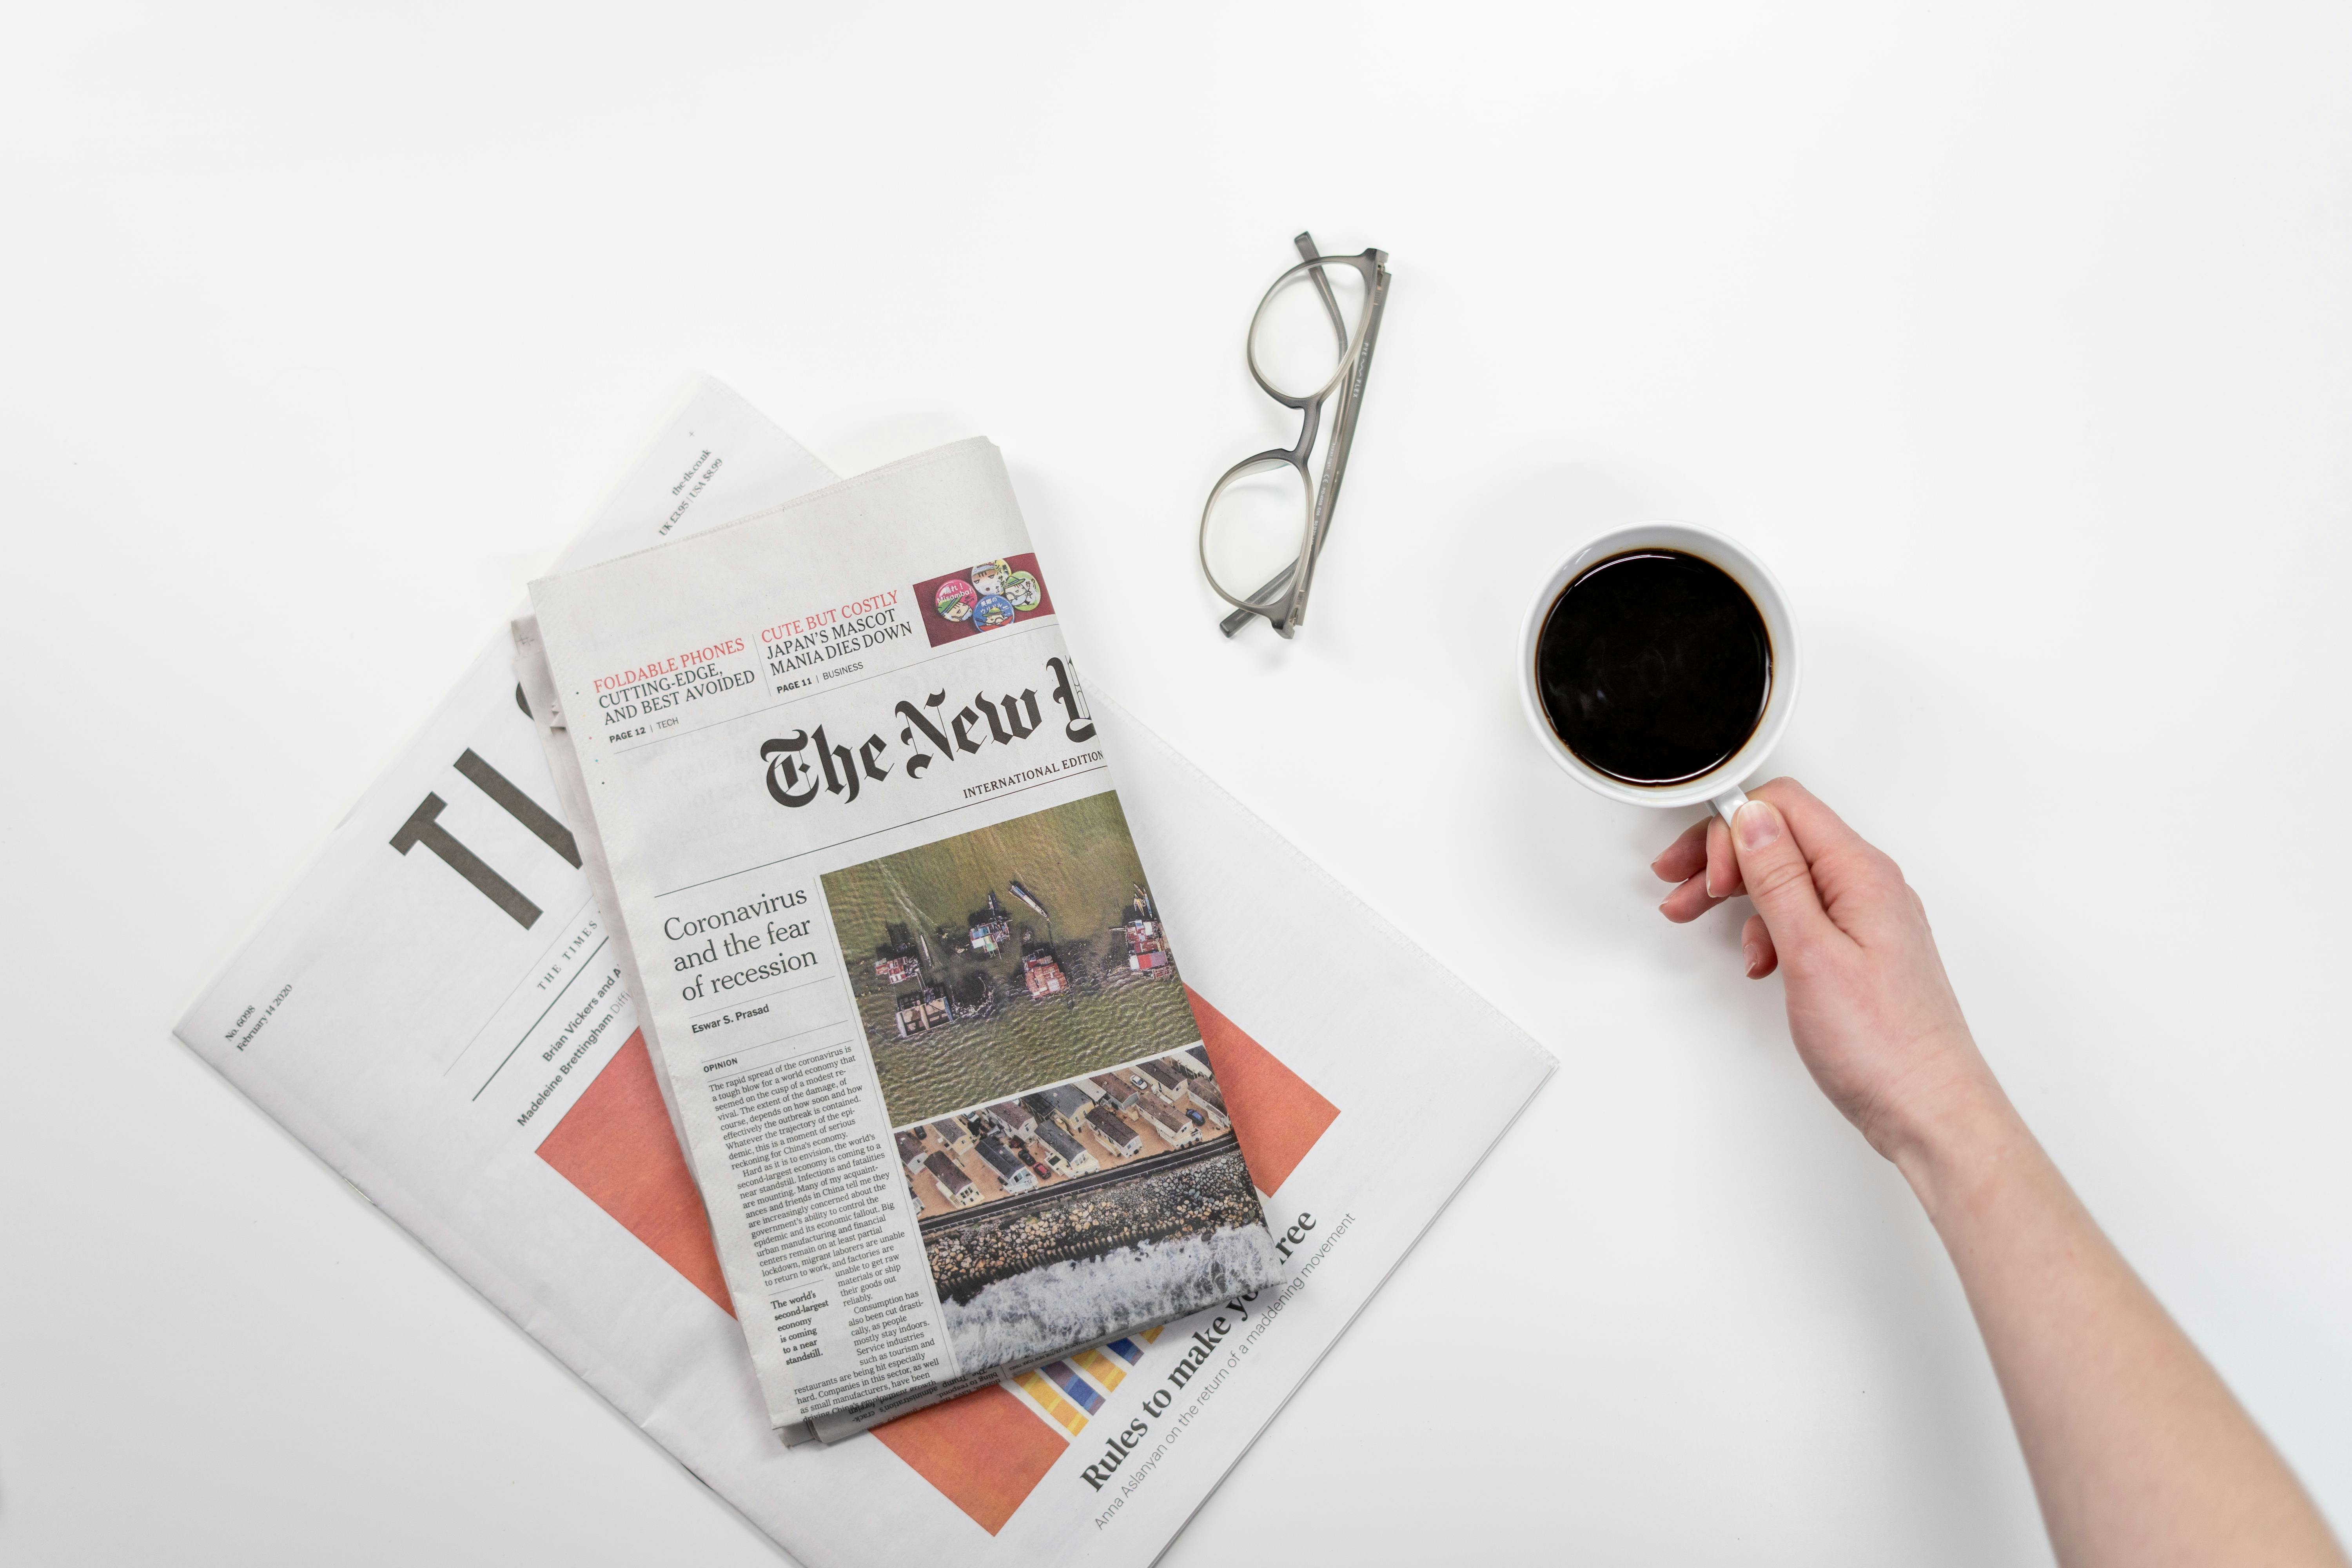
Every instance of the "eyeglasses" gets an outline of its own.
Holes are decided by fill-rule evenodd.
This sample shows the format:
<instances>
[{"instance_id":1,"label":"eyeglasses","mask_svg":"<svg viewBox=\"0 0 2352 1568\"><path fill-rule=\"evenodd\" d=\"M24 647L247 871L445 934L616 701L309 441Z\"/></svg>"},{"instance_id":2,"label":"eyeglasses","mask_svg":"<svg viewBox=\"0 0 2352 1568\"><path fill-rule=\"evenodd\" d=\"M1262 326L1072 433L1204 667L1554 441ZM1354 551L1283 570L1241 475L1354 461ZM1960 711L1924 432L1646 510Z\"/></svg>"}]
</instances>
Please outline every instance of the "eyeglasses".
<instances>
[{"instance_id":1,"label":"eyeglasses","mask_svg":"<svg viewBox=\"0 0 2352 1568\"><path fill-rule=\"evenodd\" d=\"M1283 274L1267 291L1253 318L1246 346L1250 373L1268 396L1303 415L1302 429L1293 447L1261 452L1234 466L1215 483L1203 508L1199 541L1202 566L1212 588L1235 609L1220 625L1231 637L1253 618L1262 618L1286 639L1298 628L1343 479L1390 281L1385 252L1375 249L1347 257L1319 255L1310 234L1301 232L1294 241L1304 260ZM1319 484L1308 465L1326 410L1337 395Z\"/></svg>"}]
</instances>

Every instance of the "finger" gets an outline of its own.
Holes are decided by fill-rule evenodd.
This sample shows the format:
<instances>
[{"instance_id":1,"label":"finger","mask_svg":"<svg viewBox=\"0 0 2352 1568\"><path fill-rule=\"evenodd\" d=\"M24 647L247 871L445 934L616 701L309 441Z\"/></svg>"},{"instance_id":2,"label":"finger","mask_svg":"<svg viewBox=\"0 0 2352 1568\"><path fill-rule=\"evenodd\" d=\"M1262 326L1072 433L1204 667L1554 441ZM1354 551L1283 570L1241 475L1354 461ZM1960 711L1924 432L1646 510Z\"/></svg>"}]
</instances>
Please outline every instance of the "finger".
<instances>
[{"instance_id":1,"label":"finger","mask_svg":"<svg viewBox=\"0 0 2352 1568\"><path fill-rule=\"evenodd\" d=\"M1701 821L1691 826L1651 863L1651 868L1662 880L1679 883L1700 872L1707 864L1706 822Z\"/></svg>"},{"instance_id":2,"label":"finger","mask_svg":"<svg viewBox=\"0 0 2352 1568\"><path fill-rule=\"evenodd\" d=\"M1773 973L1778 963L1778 953L1769 931L1760 915L1751 914L1744 923L1741 938L1747 977L1760 980Z\"/></svg>"},{"instance_id":3,"label":"finger","mask_svg":"<svg viewBox=\"0 0 2352 1568\"><path fill-rule=\"evenodd\" d=\"M1659 906L1661 913L1675 923L1685 923L1696 919L1723 901L1707 896L1702 877L1694 876L1676 887Z\"/></svg>"},{"instance_id":4,"label":"finger","mask_svg":"<svg viewBox=\"0 0 2352 1568\"><path fill-rule=\"evenodd\" d=\"M1799 954L1807 945L1839 934L1823 910L1805 851L1773 802L1751 796L1737 814L1732 833L1746 889L1773 938L1778 953Z\"/></svg>"},{"instance_id":5,"label":"finger","mask_svg":"<svg viewBox=\"0 0 2352 1568\"><path fill-rule=\"evenodd\" d=\"M1761 798L1772 804L1787 823L1810 862L1832 848L1850 847L1868 850L1868 842L1795 778L1784 776L1773 779L1749 792L1750 798Z\"/></svg>"},{"instance_id":6,"label":"finger","mask_svg":"<svg viewBox=\"0 0 2352 1568\"><path fill-rule=\"evenodd\" d=\"M1731 843L1728 826L1718 815L1711 812L1704 824L1706 854L1706 885L1710 897L1727 899L1743 891L1738 859Z\"/></svg>"}]
</instances>

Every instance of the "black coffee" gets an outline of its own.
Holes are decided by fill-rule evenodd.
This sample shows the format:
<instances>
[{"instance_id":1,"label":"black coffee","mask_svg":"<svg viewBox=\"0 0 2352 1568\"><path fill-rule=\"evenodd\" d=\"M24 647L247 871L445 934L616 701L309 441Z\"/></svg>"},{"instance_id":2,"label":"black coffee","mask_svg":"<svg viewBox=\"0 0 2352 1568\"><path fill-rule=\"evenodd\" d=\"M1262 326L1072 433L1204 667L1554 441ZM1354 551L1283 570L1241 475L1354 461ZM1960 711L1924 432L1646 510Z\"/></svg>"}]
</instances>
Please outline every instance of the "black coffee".
<instances>
[{"instance_id":1,"label":"black coffee","mask_svg":"<svg viewBox=\"0 0 2352 1568\"><path fill-rule=\"evenodd\" d=\"M1771 651L1763 618L1748 595L1720 568L1683 552L1650 548L1612 556L1588 568L1564 589L1545 619L1536 650L1536 685L1551 727L1569 749L1590 767L1628 784L1664 785L1695 778L1727 760L1744 745L1760 721L1771 686Z\"/></svg>"}]
</instances>

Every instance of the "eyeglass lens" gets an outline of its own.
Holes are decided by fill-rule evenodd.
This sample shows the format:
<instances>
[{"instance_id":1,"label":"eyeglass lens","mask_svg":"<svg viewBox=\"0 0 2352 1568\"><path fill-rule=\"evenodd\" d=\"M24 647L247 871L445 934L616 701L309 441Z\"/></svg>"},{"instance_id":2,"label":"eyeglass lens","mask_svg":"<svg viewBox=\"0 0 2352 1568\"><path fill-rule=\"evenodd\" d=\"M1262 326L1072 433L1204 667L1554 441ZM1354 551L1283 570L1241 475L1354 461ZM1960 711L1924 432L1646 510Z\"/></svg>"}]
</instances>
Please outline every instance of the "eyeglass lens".
<instances>
[{"instance_id":1,"label":"eyeglass lens","mask_svg":"<svg viewBox=\"0 0 2352 1568\"><path fill-rule=\"evenodd\" d=\"M1266 461L1245 469L1223 486L1207 510L1201 536L1203 563L1215 583L1228 595L1244 601L1279 605L1288 584L1260 597L1271 579L1297 562L1304 543L1312 500L1306 476L1286 461Z\"/></svg>"},{"instance_id":2,"label":"eyeglass lens","mask_svg":"<svg viewBox=\"0 0 2352 1568\"><path fill-rule=\"evenodd\" d=\"M1302 268L1285 278L1265 300L1250 325L1250 358L1265 384L1280 395L1304 402L1328 390L1338 378L1354 334L1363 318L1367 280L1363 272L1351 265L1327 265L1318 268Z\"/></svg>"}]
</instances>

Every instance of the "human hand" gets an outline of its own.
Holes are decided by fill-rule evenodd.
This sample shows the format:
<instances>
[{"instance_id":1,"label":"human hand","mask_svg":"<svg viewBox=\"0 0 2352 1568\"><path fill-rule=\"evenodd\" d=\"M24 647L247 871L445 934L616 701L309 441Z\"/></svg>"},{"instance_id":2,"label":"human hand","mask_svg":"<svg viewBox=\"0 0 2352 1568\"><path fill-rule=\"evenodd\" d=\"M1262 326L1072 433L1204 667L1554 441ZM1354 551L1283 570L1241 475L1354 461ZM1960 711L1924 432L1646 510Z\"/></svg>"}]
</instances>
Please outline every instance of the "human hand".
<instances>
[{"instance_id":1,"label":"human hand","mask_svg":"<svg viewBox=\"0 0 2352 1568\"><path fill-rule=\"evenodd\" d=\"M1899 1160L1943 1117L2002 1099L1970 1035L1937 951L1923 904L1891 861L1791 778L1759 785L1738 815L1736 834L1716 815L1685 831L1652 865L1661 879L1678 884L1659 908L1669 921L1686 923L1744 890L1755 904L1740 937L1748 977L1783 973L1790 1032L1801 1058L1829 1098L1884 1155Z\"/></svg>"},{"instance_id":2,"label":"human hand","mask_svg":"<svg viewBox=\"0 0 2352 1568\"><path fill-rule=\"evenodd\" d=\"M1660 908L1670 921L1688 922L1744 889L1756 905L1741 936L1748 974L1783 973L1790 1031L1802 1059L1831 1100L1908 1179L1953 1257L2011 1413L2059 1561L2081 1568L2235 1563L2347 1568L2326 1524L2263 1435L2102 1233L2001 1092L1973 1041L1938 957L1922 903L1893 863L1793 780L1778 779L1756 788L1728 830L1715 816L1685 831L1652 866L1674 889Z\"/></svg>"}]
</instances>

